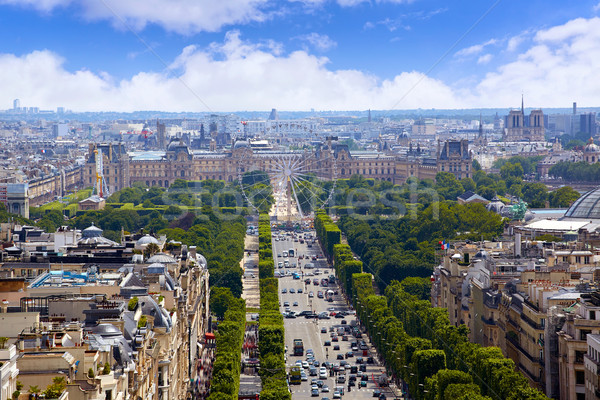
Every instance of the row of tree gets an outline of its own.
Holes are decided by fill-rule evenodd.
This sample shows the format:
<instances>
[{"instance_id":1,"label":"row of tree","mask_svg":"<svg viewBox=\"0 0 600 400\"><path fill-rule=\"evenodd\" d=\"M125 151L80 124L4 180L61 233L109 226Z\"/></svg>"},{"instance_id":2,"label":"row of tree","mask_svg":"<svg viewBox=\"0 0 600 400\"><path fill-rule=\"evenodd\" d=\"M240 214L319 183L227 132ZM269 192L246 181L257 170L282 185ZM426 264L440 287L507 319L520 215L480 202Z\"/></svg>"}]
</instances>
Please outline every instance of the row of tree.
<instances>
[{"instance_id":1,"label":"row of tree","mask_svg":"<svg viewBox=\"0 0 600 400\"><path fill-rule=\"evenodd\" d=\"M318 210L315 214L314 223L315 230L321 244L330 261L333 254L334 245L341 243L341 232L339 228L323 210Z\"/></svg>"},{"instance_id":2,"label":"row of tree","mask_svg":"<svg viewBox=\"0 0 600 400\"><path fill-rule=\"evenodd\" d=\"M259 261L260 305L259 331L260 375L262 383L262 390L259 397L264 400L291 400L291 394L288 389L285 361L285 334L283 317L279 311L278 279L274 278L274 268L270 222L268 214L260 214L259 219Z\"/></svg>"},{"instance_id":3,"label":"row of tree","mask_svg":"<svg viewBox=\"0 0 600 400\"><path fill-rule=\"evenodd\" d=\"M590 164L586 162L573 162L561 161L550 168L549 175L556 178L561 178L566 181L575 182L600 182L600 164L596 163Z\"/></svg>"},{"instance_id":4,"label":"row of tree","mask_svg":"<svg viewBox=\"0 0 600 400\"><path fill-rule=\"evenodd\" d=\"M426 400L466 399L473 400L521 400L530 399L541 400L548 399L542 393L530 387L525 377L516 370L513 361L504 357L498 347L484 347L469 342L466 326L457 327L450 325L446 310L432 307L427 297L430 288L427 278L407 278L401 282L395 281L386 289L384 297L374 294L372 274L353 274L350 296L359 316L384 360L388 371L406 382L413 397Z\"/></svg>"},{"instance_id":5,"label":"row of tree","mask_svg":"<svg viewBox=\"0 0 600 400\"><path fill-rule=\"evenodd\" d=\"M241 356L244 339L246 315L246 309L245 300L230 294L224 314L224 320L218 324L216 336L216 347L212 378L210 388L211 393L208 400L233 400L238 398L240 382L241 366ZM226 288L223 292L227 292Z\"/></svg>"}]
</instances>

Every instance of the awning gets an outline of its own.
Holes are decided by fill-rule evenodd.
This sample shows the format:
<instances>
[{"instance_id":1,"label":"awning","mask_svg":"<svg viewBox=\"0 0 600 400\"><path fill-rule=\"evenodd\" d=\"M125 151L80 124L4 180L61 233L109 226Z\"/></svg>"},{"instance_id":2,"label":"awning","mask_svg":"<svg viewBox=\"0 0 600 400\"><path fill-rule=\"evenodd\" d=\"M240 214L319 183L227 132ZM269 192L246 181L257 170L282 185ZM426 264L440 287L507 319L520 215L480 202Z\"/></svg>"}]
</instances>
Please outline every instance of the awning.
<instances>
[{"instance_id":1,"label":"awning","mask_svg":"<svg viewBox=\"0 0 600 400\"><path fill-rule=\"evenodd\" d=\"M205 334L205 339L208 340L213 340L215 339L215 335L213 333L209 332L208 332L206 333Z\"/></svg>"}]
</instances>

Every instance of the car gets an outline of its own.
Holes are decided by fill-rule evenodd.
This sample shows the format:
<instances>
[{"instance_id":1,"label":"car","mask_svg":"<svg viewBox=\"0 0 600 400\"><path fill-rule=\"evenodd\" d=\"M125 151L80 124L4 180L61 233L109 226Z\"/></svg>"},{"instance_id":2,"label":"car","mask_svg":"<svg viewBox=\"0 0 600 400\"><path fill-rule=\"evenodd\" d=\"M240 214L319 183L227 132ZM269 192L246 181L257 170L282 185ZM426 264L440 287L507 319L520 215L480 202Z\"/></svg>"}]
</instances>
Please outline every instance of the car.
<instances>
[{"instance_id":1,"label":"car","mask_svg":"<svg viewBox=\"0 0 600 400\"><path fill-rule=\"evenodd\" d=\"M341 393L339 391L335 391L333 394L333 399L341 399Z\"/></svg>"},{"instance_id":2,"label":"car","mask_svg":"<svg viewBox=\"0 0 600 400\"><path fill-rule=\"evenodd\" d=\"M320 379L316 381L316 385L320 388L322 388L324 385L324 381Z\"/></svg>"},{"instance_id":3,"label":"car","mask_svg":"<svg viewBox=\"0 0 600 400\"><path fill-rule=\"evenodd\" d=\"M308 278L304 280L304 283L308 285L308 284L312 283L311 282L310 278Z\"/></svg>"},{"instance_id":4,"label":"car","mask_svg":"<svg viewBox=\"0 0 600 400\"><path fill-rule=\"evenodd\" d=\"M375 389L373 392L372 398L373 397L379 397L382 393L380 389Z\"/></svg>"},{"instance_id":5,"label":"car","mask_svg":"<svg viewBox=\"0 0 600 400\"><path fill-rule=\"evenodd\" d=\"M283 288L281 292L282 294L286 294L287 292L287 288Z\"/></svg>"},{"instance_id":6,"label":"car","mask_svg":"<svg viewBox=\"0 0 600 400\"><path fill-rule=\"evenodd\" d=\"M314 352L313 350L309 348L309 349L306 350L306 355L309 356L311 355L314 356Z\"/></svg>"},{"instance_id":7,"label":"car","mask_svg":"<svg viewBox=\"0 0 600 400\"><path fill-rule=\"evenodd\" d=\"M289 313L285 313L284 318L293 319L297 318L296 314L293 312L287 312Z\"/></svg>"},{"instance_id":8,"label":"car","mask_svg":"<svg viewBox=\"0 0 600 400\"><path fill-rule=\"evenodd\" d=\"M358 364L362 364L363 362L363 358L361 357L357 357L355 361Z\"/></svg>"},{"instance_id":9,"label":"car","mask_svg":"<svg viewBox=\"0 0 600 400\"><path fill-rule=\"evenodd\" d=\"M328 397L322 397L321 400L330 400L330 398Z\"/></svg>"},{"instance_id":10,"label":"car","mask_svg":"<svg viewBox=\"0 0 600 400\"><path fill-rule=\"evenodd\" d=\"M291 308L289 307L285 307L285 312L290 313L291 312Z\"/></svg>"},{"instance_id":11,"label":"car","mask_svg":"<svg viewBox=\"0 0 600 400\"><path fill-rule=\"evenodd\" d=\"M334 351L338 350L339 351L340 350L340 346L338 345L334 345L333 349Z\"/></svg>"},{"instance_id":12,"label":"car","mask_svg":"<svg viewBox=\"0 0 600 400\"><path fill-rule=\"evenodd\" d=\"M312 379L311 380L311 388L313 385L317 385L317 380L318 379L314 378Z\"/></svg>"},{"instance_id":13,"label":"car","mask_svg":"<svg viewBox=\"0 0 600 400\"><path fill-rule=\"evenodd\" d=\"M367 387L367 383L369 382L365 381L362 381L361 379L360 383L360 387L362 387L360 388Z\"/></svg>"},{"instance_id":14,"label":"car","mask_svg":"<svg viewBox=\"0 0 600 400\"><path fill-rule=\"evenodd\" d=\"M343 375L339 375L336 380L338 384L344 384L346 381L346 377Z\"/></svg>"},{"instance_id":15,"label":"car","mask_svg":"<svg viewBox=\"0 0 600 400\"><path fill-rule=\"evenodd\" d=\"M338 312L340 313L336 313L335 318L343 319L345 317L342 312Z\"/></svg>"},{"instance_id":16,"label":"car","mask_svg":"<svg viewBox=\"0 0 600 400\"><path fill-rule=\"evenodd\" d=\"M346 335L342 335L342 341L348 341L348 336Z\"/></svg>"},{"instance_id":17,"label":"car","mask_svg":"<svg viewBox=\"0 0 600 400\"><path fill-rule=\"evenodd\" d=\"M317 376L318 374L318 372L316 368L310 368L309 373L310 376Z\"/></svg>"},{"instance_id":18,"label":"car","mask_svg":"<svg viewBox=\"0 0 600 400\"><path fill-rule=\"evenodd\" d=\"M293 302L292 306L298 306L298 302L296 301L297 302Z\"/></svg>"},{"instance_id":19,"label":"car","mask_svg":"<svg viewBox=\"0 0 600 400\"><path fill-rule=\"evenodd\" d=\"M309 298L313 298L314 297L314 293L311 291L310 291L308 296Z\"/></svg>"},{"instance_id":20,"label":"car","mask_svg":"<svg viewBox=\"0 0 600 400\"><path fill-rule=\"evenodd\" d=\"M308 379L308 377L305 372L301 372L301 381L307 381Z\"/></svg>"},{"instance_id":21,"label":"car","mask_svg":"<svg viewBox=\"0 0 600 400\"><path fill-rule=\"evenodd\" d=\"M327 373L322 371L320 371L319 374L319 379L327 379Z\"/></svg>"},{"instance_id":22,"label":"car","mask_svg":"<svg viewBox=\"0 0 600 400\"><path fill-rule=\"evenodd\" d=\"M290 288L289 291L289 293L293 294L297 292L296 291L294 288Z\"/></svg>"},{"instance_id":23,"label":"car","mask_svg":"<svg viewBox=\"0 0 600 400\"><path fill-rule=\"evenodd\" d=\"M385 394L383 393L380 394L378 399L381 400L386 400L387 398Z\"/></svg>"},{"instance_id":24,"label":"car","mask_svg":"<svg viewBox=\"0 0 600 400\"><path fill-rule=\"evenodd\" d=\"M347 322L345 319L341 321L342 326L343 325L347 324Z\"/></svg>"},{"instance_id":25,"label":"car","mask_svg":"<svg viewBox=\"0 0 600 400\"><path fill-rule=\"evenodd\" d=\"M331 346L331 342L330 340L326 340L325 342L324 340L324 346Z\"/></svg>"},{"instance_id":26,"label":"car","mask_svg":"<svg viewBox=\"0 0 600 400\"><path fill-rule=\"evenodd\" d=\"M311 389L311 396L314 397L318 397L319 395L319 390L315 388L316 389Z\"/></svg>"},{"instance_id":27,"label":"car","mask_svg":"<svg viewBox=\"0 0 600 400\"><path fill-rule=\"evenodd\" d=\"M302 288L298 288L297 293L303 293L303 289Z\"/></svg>"},{"instance_id":28,"label":"car","mask_svg":"<svg viewBox=\"0 0 600 400\"><path fill-rule=\"evenodd\" d=\"M277 257L282 257L282 254L280 253L278 253Z\"/></svg>"},{"instance_id":29,"label":"car","mask_svg":"<svg viewBox=\"0 0 600 400\"><path fill-rule=\"evenodd\" d=\"M327 392L327 394L330 390L328 386L327 385L323 385L321 389L322 392Z\"/></svg>"},{"instance_id":30,"label":"car","mask_svg":"<svg viewBox=\"0 0 600 400\"><path fill-rule=\"evenodd\" d=\"M317 318L317 314L313 313L308 312L310 313L304 315L305 318L308 319L315 319Z\"/></svg>"},{"instance_id":31,"label":"car","mask_svg":"<svg viewBox=\"0 0 600 400\"><path fill-rule=\"evenodd\" d=\"M367 364L374 364L374 360L373 357L368 357L367 360Z\"/></svg>"},{"instance_id":32,"label":"car","mask_svg":"<svg viewBox=\"0 0 600 400\"><path fill-rule=\"evenodd\" d=\"M336 358L339 360L344 360L344 355L340 353L338 353Z\"/></svg>"},{"instance_id":33,"label":"car","mask_svg":"<svg viewBox=\"0 0 600 400\"><path fill-rule=\"evenodd\" d=\"M361 364L359 367L359 371L361 372L365 372L367 371L367 367L366 364Z\"/></svg>"},{"instance_id":34,"label":"car","mask_svg":"<svg viewBox=\"0 0 600 400\"><path fill-rule=\"evenodd\" d=\"M352 351L348 351L346 354L346 358L352 358L354 355Z\"/></svg>"},{"instance_id":35,"label":"car","mask_svg":"<svg viewBox=\"0 0 600 400\"><path fill-rule=\"evenodd\" d=\"M301 362L302 364L302 368L306 369L306 368L310 367L309 366L307 361L303 361Z\"/></svg>"},{"instance_id":36,"label":"car","mask_svg":"<svg viewBox=\"0 0 600 400\"><path fill-rule=\"evenodd\" d=\"M339 340L337 335L333 335L335 336L332 336L332 341L334 342L338 342Z\"/></svg>"},{"instance_id":37,"label":"car","mask_svg":"<svg viewBox=\"0 0 600 400\"><path fill-rule=\"evenodd\" d=\"M327 333L327 331L326 327L322 327L320 332L323 333Z\"/></svg>"},{"instance_id":38,"label":"car","mask_svg":"<svg viewBox=\"0 0 600 400\"><path fill-rule=\"evenodd\" d=\"M286 300L283 304L284 307L289 307L289 302L287 301Z\"/></svg>"},{"instance_id":39,"label":"car","mask_svg":"<svg viewBox=\"0 0 600 400\"><path fill-rule=\"evenodd\" d=\"M322 313L318 315L318 318L321 319L330 319L330 317L331 316L327 315L327 313Z\"/></svg>"},{"instance_id":40,"label":"car","mask_svg":"<svg viewBox=\"0 0 600 400\"><path fill-rule=\"evenodd\" d=\"M348 384L350 386L354 386L356 385L356 381L349 381Z\"/></svg>"}]
</instances>

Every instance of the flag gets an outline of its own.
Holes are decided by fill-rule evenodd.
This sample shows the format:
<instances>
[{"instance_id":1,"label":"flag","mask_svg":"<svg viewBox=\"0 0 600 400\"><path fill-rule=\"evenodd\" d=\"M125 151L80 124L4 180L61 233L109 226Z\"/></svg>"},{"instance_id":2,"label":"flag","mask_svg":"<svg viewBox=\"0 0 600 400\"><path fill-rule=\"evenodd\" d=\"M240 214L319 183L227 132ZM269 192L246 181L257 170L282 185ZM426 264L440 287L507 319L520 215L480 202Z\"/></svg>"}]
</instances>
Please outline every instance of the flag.
<instances>
[{"instance_id":1,"label":"flag","mask_svg":"<svg viewBox=\"0 0 600 400\"><path fill-rule=\"evenodd\" d=\"M441 249L444 250L448 249L449 247L449 246L445 241L444 239L443 241L439 241L440 246L441 244Z\"/></svg>"}]
</instances>

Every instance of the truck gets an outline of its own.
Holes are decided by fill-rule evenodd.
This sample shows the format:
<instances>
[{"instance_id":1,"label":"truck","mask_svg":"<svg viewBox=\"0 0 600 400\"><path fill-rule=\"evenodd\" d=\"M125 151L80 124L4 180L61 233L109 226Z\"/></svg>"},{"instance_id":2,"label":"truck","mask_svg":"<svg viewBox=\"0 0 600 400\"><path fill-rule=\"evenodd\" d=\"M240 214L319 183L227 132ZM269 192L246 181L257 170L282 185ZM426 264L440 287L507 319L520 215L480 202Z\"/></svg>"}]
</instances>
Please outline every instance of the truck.
<instances>
[{"instance_id":1,"label":"truck","mask_svg":"<svg viewBox=\"0 0 600 400\"><path fill-rule=\"evenodd\" d=\"M304 348L302 339L294 339L293 346L294 356L303 356L304 354Z\"/></svg>"}]
</instances>

